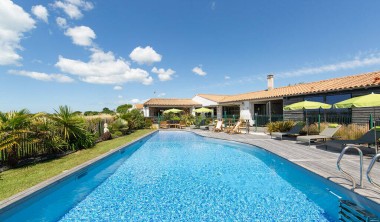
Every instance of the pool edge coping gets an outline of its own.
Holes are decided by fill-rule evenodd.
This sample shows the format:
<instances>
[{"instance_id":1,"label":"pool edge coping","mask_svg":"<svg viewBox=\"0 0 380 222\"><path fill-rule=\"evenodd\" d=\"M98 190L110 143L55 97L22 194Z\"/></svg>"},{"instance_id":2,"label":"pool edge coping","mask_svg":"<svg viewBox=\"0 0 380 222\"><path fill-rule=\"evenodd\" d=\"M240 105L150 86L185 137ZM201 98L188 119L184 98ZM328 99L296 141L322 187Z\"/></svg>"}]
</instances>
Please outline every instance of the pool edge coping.
<instances>
[{"instance_id":1,"label":"pool edge coping","mask_svg":"<svg viewBox=\"0 0 380 222\"><path fill-rule=\"evenodd\" d=\"M25 190L13 195L10 197L0 201L0 214L1 214L7 211L15 205L19 204L22 200L30 198L48 188L62 181L68 177L85 169L96 163L101 160L106 158L122 149L131 145L157 132L160 131L156 129L142 136L141 136L134 140L114 148L103 154L85 162L81 164L50 178L35 185Z\"/></svg>"}]
</instances>

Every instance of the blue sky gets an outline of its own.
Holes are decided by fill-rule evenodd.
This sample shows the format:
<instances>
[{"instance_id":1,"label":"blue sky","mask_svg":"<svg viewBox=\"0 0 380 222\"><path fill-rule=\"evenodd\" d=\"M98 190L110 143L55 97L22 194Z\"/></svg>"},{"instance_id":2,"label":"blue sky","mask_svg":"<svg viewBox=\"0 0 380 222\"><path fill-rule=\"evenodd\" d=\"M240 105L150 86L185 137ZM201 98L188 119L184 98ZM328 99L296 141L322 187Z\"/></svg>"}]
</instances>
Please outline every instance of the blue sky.
<instances>
[{"instance_id":1,"label":"blue sky","mask_svg":"<svg viewBox=\"0 0 380 222\"><path fill-rule=\"evenodd\" d=\"M133 1L109 0L58 0L42 1L0 0L0 112L27 108L33 112L44 111L51 112L60 105L68 105L75 110L101 110L104 106L113 109L123 103L139 103L152 97L173 98L190 98L198 93L234 94L266 89L266 74L275 74L275 87L367 72L380 70L380 26L379 1L340 1L336 0L314 1L293 0L289 1L219 1L137 0Z\"/></svg>"}]
</instances>

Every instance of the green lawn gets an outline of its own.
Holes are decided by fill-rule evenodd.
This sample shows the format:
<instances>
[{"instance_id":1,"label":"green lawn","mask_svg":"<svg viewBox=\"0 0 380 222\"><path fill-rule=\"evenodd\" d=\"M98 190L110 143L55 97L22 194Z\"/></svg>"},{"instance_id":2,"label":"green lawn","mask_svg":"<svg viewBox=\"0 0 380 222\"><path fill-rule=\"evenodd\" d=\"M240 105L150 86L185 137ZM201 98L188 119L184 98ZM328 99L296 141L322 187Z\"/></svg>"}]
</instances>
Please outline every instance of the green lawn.
<instances>
[{"instance_id":1,"label":"green lawn","mask_svg":"<svg viewBox=\"0 0 380 222\"><path fill-rule=\"evenodd\" d=\"M122 145L134 140L152 131L149 128L144 130L139 130L129 135L111 140L99 143L94 147L89 149L81 150L58 159L27 166L15 169L8 170L0 174L0 201L33 186L41 182L59 174L63 171L70 169L96 157Z\"/></svg>"}]
</instances>

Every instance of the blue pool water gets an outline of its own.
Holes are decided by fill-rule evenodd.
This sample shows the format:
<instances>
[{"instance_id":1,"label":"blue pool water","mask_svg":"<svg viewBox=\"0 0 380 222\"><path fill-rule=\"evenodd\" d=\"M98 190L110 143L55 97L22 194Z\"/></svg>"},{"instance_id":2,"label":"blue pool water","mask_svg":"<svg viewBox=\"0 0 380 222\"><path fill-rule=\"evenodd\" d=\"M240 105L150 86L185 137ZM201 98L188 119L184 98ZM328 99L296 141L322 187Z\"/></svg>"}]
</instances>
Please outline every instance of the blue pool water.
<instances>
[{"instance_id":1,"label":"blue pool water","mask_svg":"<svg viewBox=\"0 0 380 222\"><path fill-rule=\"evenodd\" d=\"M135 144L95 165L85 172L81 172L33 197L9 211L0 215L0 221L338 221L338 199L336 195L348 198L344 193L312 174L262 149L240 144L205 138L186 132L158 132L148 139ZM328 191L333 190L335 195Z\"/></svg>"}]
</instances>

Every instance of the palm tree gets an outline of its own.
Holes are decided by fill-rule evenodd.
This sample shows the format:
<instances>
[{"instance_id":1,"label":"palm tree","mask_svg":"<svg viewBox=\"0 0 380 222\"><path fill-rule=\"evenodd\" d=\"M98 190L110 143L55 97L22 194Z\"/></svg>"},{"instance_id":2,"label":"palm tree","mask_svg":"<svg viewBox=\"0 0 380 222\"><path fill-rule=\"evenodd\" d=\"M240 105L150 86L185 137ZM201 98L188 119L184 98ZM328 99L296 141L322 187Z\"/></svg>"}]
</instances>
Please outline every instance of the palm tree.
<instances>
[{"instance_id":1,"label":"palm tree","mask_svg":"<svg viewBox=\"0 0 380 222\"><path fill-rule=\"evenodd\" d=\"M0 112L0 151L5 150L7 151L8 159L8 164L12 166L17 165L18 161L18 150L23 142L27 142L28 137L27 134L30 133L29 128L30 123L31 119L31 116L28 110L24 109L18 111L13 111L5 113Z\"/></svg>"},{"instance_id":2,"label":"palm tree","mask_svg":"<svg viewBox=\"0 0 380 222\"><path fill-rule=\"evenodd\" d=\"M56 109L54 114L49 117L54 121L58 128L58 131L66 142L70 145L74 144L76 140L78 140L86 138L87 134L85 127L85 123L84 119L80 116L76 114L67 106L60 106L58 112Z\"/></svg>"}]
</instances>

